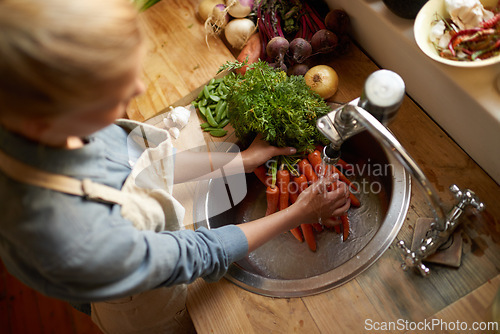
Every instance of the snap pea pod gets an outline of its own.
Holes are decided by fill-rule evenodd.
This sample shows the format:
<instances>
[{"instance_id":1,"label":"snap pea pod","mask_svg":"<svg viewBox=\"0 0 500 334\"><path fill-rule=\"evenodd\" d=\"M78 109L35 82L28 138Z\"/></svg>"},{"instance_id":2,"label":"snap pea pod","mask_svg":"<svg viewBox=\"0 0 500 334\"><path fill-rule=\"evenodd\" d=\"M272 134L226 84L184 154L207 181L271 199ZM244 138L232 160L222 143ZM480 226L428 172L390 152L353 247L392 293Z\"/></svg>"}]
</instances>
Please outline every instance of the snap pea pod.
<instances>
[{"instance_id":1,"label":"snap pea pod","mask_svg":"<svg viewBox=\"0 0 500 334\"><path fill-rule=\"evenodd\" d=\"M199 111L202 117L206 121L200 125L200 128L214 136L219 137L224 136L228 131L221 128L225 127L229 122L227 115L227 103L226 99L230 89L225 78L211 79L208 84L204 86L196 98L192 103Z\"/></svg>"},{"instance_id":2,"label":"snap pea pod","mask_svg":"<svg viewBox=\"0 0 500 334\"><path fill-rule=\"evenodd\" d=\"M205 122L201 124L200 127L205 130L205 129L210 128L210 124L207 122Z\"/></svg>"},{"instance_id":3,"label":"snap pea pod","mask_svg":"<svg viewBox=\"0 0 500 334\"><path fill-rule=\"evenodd\" d=\"M204 131L208 132L214 130L221 129L226 126L229 122L229 119L225 119L219 123L217 127L213 127L207 122L201 124L200 126Z\"/></svg>"},{"instance_id":4,"label":"snap pea pod","mask_svg":"<svg viewBox=\"0 0 500 334\"><path fill-rule=\"evenodd\" d=\"M206 111L206 116L205 114L208 123L213 127L218 127L218 124L214 118L214 117L212 113L209 108L209 110Z\"/></svg>"},{"instance_id":5,"label":"snap pea pod","mask_svg":"<svg viewBox=\"0 0 500 334\"><path fill-rule=\"evenodd\" d=\"M227 102L221 100L217 105L215 109L215 113L216 115L215 120L218 122L220 122L223 114L223 112L227 107Z\"/></svg>"},{"instance_id":6,"label":"snap pea pod","mask_svg":"<svg viewBox=\"0 0 500 334\"><path fill-rule=\"evenodd\" d=\"M209 132L212 136L217 137L222 137L226 135L227 134L227 130L221 129L214 129L216 130L212 130Z\"/></svg>"},{"instance_id":7,"label":"snap pea pod","mask_svg":"<svg viewBox=\"0 0 500 334\"><path fill-rule=\"evenodd\" d=\"M205 127L204 126L203 131L208 132L215 130L218 130L222 128L216 127L212 127L208 126L210 127Z\"/></svg>"},{"instance_id":8,"label":"snap pea pod","mask_svg":"<svg viewBox=\"0 0 500 334\"><path fill-rule=\"evenodd\" d=\"M200 112L204 117L205 118L207 118L207 110L204 106L199 105L198 108ZM208 111L209 114L211 112L209 111Z\"/></svg>"},{"instance_id":9,"label":"snap pea pod","mask_svg":"<svg viewBox=\"0 0 500 334\"><path fill-rule=\"evenodd\" d=\"M224 119L219 123L219 127L222 128L226 126L228 123L229 125L229 120L230 119L226 118Z\"/></svg>"}]
</instances>

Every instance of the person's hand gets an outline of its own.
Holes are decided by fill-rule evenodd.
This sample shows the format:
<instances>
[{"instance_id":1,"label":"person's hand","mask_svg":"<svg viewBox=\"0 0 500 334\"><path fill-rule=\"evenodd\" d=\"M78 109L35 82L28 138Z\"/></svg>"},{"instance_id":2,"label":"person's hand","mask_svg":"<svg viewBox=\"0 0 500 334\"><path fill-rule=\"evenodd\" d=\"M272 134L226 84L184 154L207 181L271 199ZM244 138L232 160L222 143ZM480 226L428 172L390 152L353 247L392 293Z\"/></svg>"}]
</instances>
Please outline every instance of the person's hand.
<instances>
[{"instance_id":1,"label":"person's hand","mask_svg":"<svg viewBox=\"0 0 500 334\"><path fill-rule=\"evenodd\" d=\"M247 173L251 172L257 167L261 165L273 157L280 155L290 155L296 153L296 149L291 147L279 147L271 146L269 143L262 139L262 135L258 134L250 146L245 150L241 152L244 168Z\"/></svg>"},{"instance_id":2,"label":"person's hand","mask_svg":"<svg viewBox=\"0 0 500 334\"><path fill-rule=\"evenodd\" d=\"M323 178L312 184L300 194L295 204L301 207L300 213L304 215L305 222L310 223L318 222L321 217L322 224L331 226L339 224L332 217L340 216L346 213L350 206L349 192L348 187L344 182L338 181L338 175L336 174Z\"/></svg>"}]
</instances>

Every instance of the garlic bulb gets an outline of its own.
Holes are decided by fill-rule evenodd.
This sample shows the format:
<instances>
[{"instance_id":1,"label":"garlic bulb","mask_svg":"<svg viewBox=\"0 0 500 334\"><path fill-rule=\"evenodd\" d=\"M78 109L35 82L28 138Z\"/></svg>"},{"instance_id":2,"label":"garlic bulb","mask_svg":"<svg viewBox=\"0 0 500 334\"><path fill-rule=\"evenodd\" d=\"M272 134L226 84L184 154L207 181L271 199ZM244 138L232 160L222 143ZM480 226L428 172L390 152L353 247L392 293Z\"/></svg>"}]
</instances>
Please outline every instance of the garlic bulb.
<instances>
[{"instance_id":1,"label":"garlic bulb","mask_svg":"<svg viewBox=\"0 0 500 334\"><path fill-rule=\"evenodd\" d=\"M184 107L176 107L171 109L166 117L163 121L170 134L176 139L179 138L180 130L185 127L188 123L191 112L191 110Z\"/></svg>"}]
</instances>

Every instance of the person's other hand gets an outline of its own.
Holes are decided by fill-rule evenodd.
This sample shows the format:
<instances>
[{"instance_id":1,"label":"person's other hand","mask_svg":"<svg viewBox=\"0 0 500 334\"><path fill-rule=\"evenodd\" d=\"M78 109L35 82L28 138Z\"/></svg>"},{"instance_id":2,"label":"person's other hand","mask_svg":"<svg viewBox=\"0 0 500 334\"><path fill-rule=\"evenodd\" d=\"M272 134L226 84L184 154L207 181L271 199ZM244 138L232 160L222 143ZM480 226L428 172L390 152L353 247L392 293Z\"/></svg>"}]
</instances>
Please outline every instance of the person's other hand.
<instances>
[{"instance_id":1,"label":"person's other hand","mask_svg":"<svg viewBox=\"0 0 500 334\"><path fill-rule=\"evenodd\" d=\"M241 152L244 168L246 173L250 173L257 167L261 165L273 157L280 155L290 155L296 153L296 149L292 147L276 147L271 145L262 138L262 135L258 134L250 146L245 150Z\"/></svg>"}]
</instances>

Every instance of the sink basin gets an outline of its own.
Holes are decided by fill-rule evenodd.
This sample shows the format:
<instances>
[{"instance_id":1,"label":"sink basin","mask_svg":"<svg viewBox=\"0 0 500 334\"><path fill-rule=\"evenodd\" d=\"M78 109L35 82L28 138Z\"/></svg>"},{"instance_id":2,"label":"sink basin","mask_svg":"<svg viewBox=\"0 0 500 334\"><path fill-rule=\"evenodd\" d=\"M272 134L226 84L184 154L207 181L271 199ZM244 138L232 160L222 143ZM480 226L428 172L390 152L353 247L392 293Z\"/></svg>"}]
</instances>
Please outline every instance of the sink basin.
<instances>
[{"instance_id":1,"label":"sink basin","mask_svg":"<svg viewBox=\"0 0 500 334\"><path fill-rule=\"evenodd\" d=\"M341 235L329 229L316 233L317 252L310 251L306 243L300 243L288 232L278 236L243 259L231 265L225 277L230 281L244 289L258 294L275 297L300 297L319 293L337 287L359 275L378 259L391 244L400 230L407 213L410 196L410 177L405 170L369 133L365 131L349 139L342 145L342 158L355 166L355 175L348 177L359 185L358 197L362 203L359 208L351 208L348 213L351 224L350 235L344 242ZM208 228L214 228L230 224L238 224L263 217L266 209L265 186L251 173L241 177L246 184L246 193L233 195L232 207L227 210L221 209L222 198L219 191L224 187L220 178L201 182L197 186L194 204L195 227L204 226Z\"/></svg>"}]
</instances>

